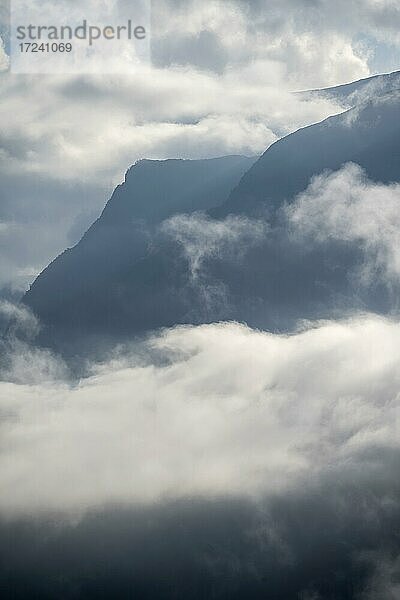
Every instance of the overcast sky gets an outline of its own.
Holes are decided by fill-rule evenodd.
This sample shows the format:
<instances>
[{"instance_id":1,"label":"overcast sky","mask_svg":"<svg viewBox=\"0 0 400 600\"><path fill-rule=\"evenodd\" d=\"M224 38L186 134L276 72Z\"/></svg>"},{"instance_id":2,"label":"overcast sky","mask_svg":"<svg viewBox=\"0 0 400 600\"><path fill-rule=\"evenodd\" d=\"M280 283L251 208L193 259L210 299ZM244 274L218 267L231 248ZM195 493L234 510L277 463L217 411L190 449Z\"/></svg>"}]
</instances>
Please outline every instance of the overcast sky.
<instances>
[{"instance_id":1,"label":"overcast sky","mask_svg":"<svg viewBox=\"0 0 400 600\"><path fill-rule=\"evenodd\" d=\"M338 108L322 101L304 102L289 91L333 85L396 69L400 42L400 8L397 0L362 0L329 2L325 0L201 0L154 0L152 8L152 66L139 68L136 75L102 76L74 76L12 75L7 72L7 12L5 4L0 10L4 43L0 56L0 174L2 183L0 201L0 250L3 258L0 270L0 288L24 289L55 254L75 242L101 209L115 184L121 181L127 168L138 158L207 157L232 153L257 154L282 135L332 114ZM96 14L96 2L88 0L88 14Z\"/></svg>"}]
</instances>

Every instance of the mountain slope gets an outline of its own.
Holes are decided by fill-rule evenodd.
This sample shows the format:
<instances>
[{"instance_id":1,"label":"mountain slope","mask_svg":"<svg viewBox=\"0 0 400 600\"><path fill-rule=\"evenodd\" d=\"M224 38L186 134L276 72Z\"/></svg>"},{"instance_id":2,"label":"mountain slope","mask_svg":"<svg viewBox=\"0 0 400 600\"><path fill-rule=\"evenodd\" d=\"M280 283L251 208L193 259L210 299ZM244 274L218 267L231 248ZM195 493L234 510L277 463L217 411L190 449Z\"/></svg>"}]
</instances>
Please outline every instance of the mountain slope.
<instances>
[{"instance_id":1,"label":"mountain slope","mask_svg":"<svg viewBox=\"0 0 400 600\"><path fill-rule=\"evenodd\" d=\"M74 250L68 251L51 264L36 280L23 301L39 315L44 327L40 341L72 354L82 351L82 341L98 348L104 339L119 340L160 327L184 323L196 323L235 319L257 327L278 330L290 330L299 318L311 319L331 317L340 304L341 314L358 310L391 311L391 301L384 286L378 283L371 288L359 290L354 286L353 273L363 261L362 249L358 244L329 241L324 245L309 244L293 239L282 208L305 189L313 177L327 170L335 171L350 161L360 165L371 180L386 183L400 181L400 95L392 92L337 116L301 130L275 143L240 179L239 169L234 165L235 175L226 180L226 194L231 183L234 188L226 201L210 211L208 219L186 218L176 221L167 234L157 221L184 208L208 208L215 198L208 190L205 195L200 193L197 180L192 193L183 192L177 199L174 194L189 181L179 175L169 189L158 173L161 164L143 166L158 176L141 189L140 197L153 199L148 206L130 201L124 191L130 184L117 189L102 215ZM174 190L162 204L170 209L153 211L165 189ZM172 160L171 168L186 168ZM136 190L136 173L132 181L132 191ZM242 171L247 167L245 160L239 164Z\"/></svg>"},{"instance_id":2,"label":"mountain slope","mask_svg":"<svg viewBox=\"0 0 400 600\"><path fill-rule=\"evenodd\" d=\"M355 162L365 169L370 179L386 183L399 180L400 100L400 92L393 92L367 102L344 113L331 117L320 123L306 127L274 143L243 177L226 202L213 213L217 218L232 213L248 213L266 207L272 212L304 190L313 176L327 170L336 170L348 162Z\"/></svg>"},{"instance_id":3,"label":"mountain slope","mask_svg":"<svg viewBox=\"0 0 400 600\"><path fill-rule=\"evenodd\" d=\"M75 247L67 250L55 259L37 278L25 296L24 303L30 306L40 318L44 327L42 336L45 344L57 344L57 340L71 332L74 336L81 332L114 330L118 304L125 302L123 292L117 282L134 263L146 254L159 222L181 211L205 210L223 201L255 159L241 156L229 156L214 159L198 160L141 160L128 170L124 183L116 188L99 219L94 223Z\"/></svg>"}]
</instances>

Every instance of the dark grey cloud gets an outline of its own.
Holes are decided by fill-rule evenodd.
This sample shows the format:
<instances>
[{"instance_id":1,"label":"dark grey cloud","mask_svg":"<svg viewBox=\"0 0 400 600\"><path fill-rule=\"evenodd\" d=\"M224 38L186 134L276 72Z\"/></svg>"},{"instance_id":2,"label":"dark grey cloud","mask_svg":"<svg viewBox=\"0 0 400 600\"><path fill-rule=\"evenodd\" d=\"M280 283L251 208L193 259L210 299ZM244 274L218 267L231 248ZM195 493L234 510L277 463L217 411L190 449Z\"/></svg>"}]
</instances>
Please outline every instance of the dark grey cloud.
<instances>
[{"instance_id":1,"label":"dark grey cloud","mask_svg":"<svg viewBox=\"0 0 400 600\"><path fill-rule=\"evenodd\" d=\"M321 483L287 496L277 496L273 501L256 503L238 498L192 499L157 504L151 507L119 508L93 512L78 523L72 524L52 516L0 523L0 554L3 567L0 576L3 597L7 600L34 595L41 598L62 597L79 599L145 597L183 600L193 598L282 600L292 598L334 600L386 600L397 597L400 573L398 568L399 542L396 533L400 524L399 491L392 483L383 485L380 477L380 489L371 480L359 486L359 481Z\"/></svg>"}]
</instances>

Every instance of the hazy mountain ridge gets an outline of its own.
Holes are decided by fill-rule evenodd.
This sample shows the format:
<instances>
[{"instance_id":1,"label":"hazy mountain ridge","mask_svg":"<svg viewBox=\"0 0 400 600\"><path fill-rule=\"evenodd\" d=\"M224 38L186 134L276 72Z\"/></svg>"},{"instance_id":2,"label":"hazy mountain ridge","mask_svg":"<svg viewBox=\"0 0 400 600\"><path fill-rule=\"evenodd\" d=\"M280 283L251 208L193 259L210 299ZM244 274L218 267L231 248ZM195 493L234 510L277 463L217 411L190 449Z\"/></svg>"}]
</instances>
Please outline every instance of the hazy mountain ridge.
<instances>
[{"instance_id":1,"label":"hazy mountain ridge","mask_svg":"<svg viewBox=\"0 0 400 600\"><path fill-rule=\"evenodd\" d=\"M332 87L297 92L305 98L312 98L318 96L337 101L345 107L352 107L361 102L369 99L373 99L374 97L400 89L400 71L396 71L389 73L376 75L353 82Z\"/></svg>"}]
</instances>

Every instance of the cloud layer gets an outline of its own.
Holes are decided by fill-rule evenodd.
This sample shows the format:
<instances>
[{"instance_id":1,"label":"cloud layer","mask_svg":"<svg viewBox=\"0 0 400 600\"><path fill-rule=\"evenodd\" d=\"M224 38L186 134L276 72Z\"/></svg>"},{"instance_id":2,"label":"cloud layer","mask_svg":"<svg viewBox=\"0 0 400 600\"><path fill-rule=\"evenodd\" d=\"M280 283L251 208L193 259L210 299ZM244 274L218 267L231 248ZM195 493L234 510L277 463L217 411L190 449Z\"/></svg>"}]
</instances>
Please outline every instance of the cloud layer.
<instances>
[{"instance_id":1,"label":"cloud layer","mask_svg":"<svg viewBox=\"0 0 400 600\"><path fill-rule=\"evenodd\" d=\"M229 494L264 496L297 487L300 481L310 481L328 472L374 472L378 464L385 470L385 455L398 451L398 433L400 334L399 323L368 316L349 321L320 323L288 337L254 331L233 323L171 329L98 368L92 376L72 386L61 380L23 384L24 368L28 383L35 366L46 357L32 353L12 365L17 369L19 383L13 383L12 369L1 385L2 438L0 511L4 515L28 514L49 511L74 512L111 503L153 502L162 499L198 494L209 496Z\"/></svg>"}]
</instances>

